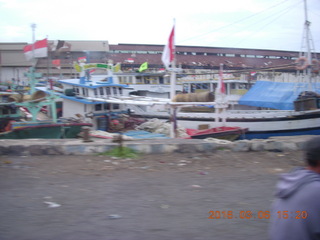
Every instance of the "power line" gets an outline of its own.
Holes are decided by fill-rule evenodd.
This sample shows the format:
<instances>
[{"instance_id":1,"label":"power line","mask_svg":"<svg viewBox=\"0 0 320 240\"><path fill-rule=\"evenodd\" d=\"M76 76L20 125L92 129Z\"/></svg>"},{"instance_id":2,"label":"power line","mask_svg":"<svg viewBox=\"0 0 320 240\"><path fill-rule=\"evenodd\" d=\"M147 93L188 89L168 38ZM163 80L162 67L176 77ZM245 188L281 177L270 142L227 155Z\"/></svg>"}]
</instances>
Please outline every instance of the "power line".
<instances>
[{"instance_id":1,"label":"power line","mask_svg":"<svg viewBox=\"0 0 320 240\"><path fill-rule=\"evenodd\" d=\"M281 17L289 12L294 8L302 3L301 0L300 2L296 4L296 3L292 5L288 8L287 9L283 9L282 11L277 13L277 15L273 15L271 21L268 22L264 25L260 27L258 31L256 31L252 34L246 38L239 41L235 44L234 45L236 46L243 42L244 41L248 38L250 37L250 38L258 33L259 33L268 26L273 23ZM269 19L270 19L270 17L266 17L266 18L259 22L255 22L252 26L256 25L260 25L264 20Z\"/></svg>"},{"instance_id":2,"label":"power line","mask_svg":"<svg viewBox=\"0 0 320 240\"><path fill-rule=\"evenodd\" d=\"M290 0L285 0L281 2L266 9L257 13L253 14L249 16L236 21L226 25L210 31L206 33L193 37L180 41L180 45L182 41L183 42L191 40L202 37L211 33L214 32L218 31L222 29L227 28L236 24L238 24L256 16L267 11L271 9L279 6L284 3L289 1Z\"/></svg>"}]
</instances>

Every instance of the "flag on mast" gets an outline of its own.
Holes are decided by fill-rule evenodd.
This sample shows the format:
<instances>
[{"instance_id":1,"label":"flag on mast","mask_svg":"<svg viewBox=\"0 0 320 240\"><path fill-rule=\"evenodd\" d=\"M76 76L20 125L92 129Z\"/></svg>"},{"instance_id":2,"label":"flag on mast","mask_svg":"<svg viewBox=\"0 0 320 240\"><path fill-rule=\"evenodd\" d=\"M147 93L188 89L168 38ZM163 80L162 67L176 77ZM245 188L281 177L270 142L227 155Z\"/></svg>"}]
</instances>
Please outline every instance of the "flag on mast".
<instances>
[{"instance_id":1,"label":"flag on mast","mask_svg":"<svg viewBox=\"0 0 320 240\"><path fill-rule=\"evenodd\" d=\"M143 71L148 69L148 62L145 62L141 64L139 68L139 72L143 72Z\"/></svg>"},{"instance_id":2,"label":"flag on mast","mask_svg":"<svg viewBox=\"0 0 320 240\"><path fill-rule=\"evenodd\" d=\"M34 57L36 58L47 57L48 55L48 42L46 37L45 39L37 41L34 44L26 45L23 49L26 59L29 61Z\"/></svg>"},{"instance_id":3,"label":"flag on mast","mask_svg":"<svg viewBox=\"0 0 320 240\"><path fill-rule=\"evenodd\" d=\"M226 93L225 85L223 79L223 64L220 64L219 75L219 79L216 91L216 94L220 94L221 95Z\"/></svg>"},{"instance_id":4,"label":"flag on mast","mask_svg":"<svg viewBox=\"0 0 320 240\"><path fill-rule=\"evenodd\" d=\"M52 60L52 64L55 65L56 68L60 69L61 67L61 60L59 59L54 59L56 60Z\"/></svg>"},{"instance_id":5,"label":"flag on mast","mask_svg":"<svg viewBox=\"0 0 320 240\"><path fill-rule=\"evenodd\" d=\"M162 57L161 59L166 68L167 69L168 69L170 64L174 61L175 46L174 37L175 27L174 25L170 34L168 42L165 46L163 52Z\"/></svg>"}]
</instances>

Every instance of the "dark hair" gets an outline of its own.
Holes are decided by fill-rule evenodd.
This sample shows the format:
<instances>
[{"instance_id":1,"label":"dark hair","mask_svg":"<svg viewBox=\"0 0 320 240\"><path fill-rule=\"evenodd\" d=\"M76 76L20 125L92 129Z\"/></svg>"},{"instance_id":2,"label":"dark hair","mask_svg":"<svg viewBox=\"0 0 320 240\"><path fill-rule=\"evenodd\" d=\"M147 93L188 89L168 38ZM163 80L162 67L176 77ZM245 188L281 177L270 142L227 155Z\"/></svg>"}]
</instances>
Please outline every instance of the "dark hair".
<instances>
[{"instance_id":1,"label":"dark hair","mask_svg":"<svg viewBox=\"0 0 320 240\"><path fill-rule=\"evenodd\" d=\"M320 137L315 137L306 142L305 147L305 159L308 165L314 167L320 165Z\"/></svg>"}]
</instances>

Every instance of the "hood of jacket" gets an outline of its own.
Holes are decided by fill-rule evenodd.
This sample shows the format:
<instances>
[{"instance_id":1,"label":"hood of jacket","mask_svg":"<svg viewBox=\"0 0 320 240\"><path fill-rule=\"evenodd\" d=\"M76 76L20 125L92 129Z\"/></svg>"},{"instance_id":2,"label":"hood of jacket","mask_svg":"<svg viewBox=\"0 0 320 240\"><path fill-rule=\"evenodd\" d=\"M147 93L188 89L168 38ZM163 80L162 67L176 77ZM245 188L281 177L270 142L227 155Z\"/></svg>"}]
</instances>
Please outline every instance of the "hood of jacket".
<instances>
[{"instance_id":1,"label":"hood of jacket","mask_svg":"<svg viewBox=\"0 0 320 240\"><path fill-rule=\"evenodd\" d=\"M281 174L278 183L276 187L276 193L275 195L280 198L288 198L294 194L294 193L305 185L312 182L316 181L320 181L320 174L317 173L311 170L310 170L303 168L298 168L289 173Z\"/></svg>"}]
</instances>

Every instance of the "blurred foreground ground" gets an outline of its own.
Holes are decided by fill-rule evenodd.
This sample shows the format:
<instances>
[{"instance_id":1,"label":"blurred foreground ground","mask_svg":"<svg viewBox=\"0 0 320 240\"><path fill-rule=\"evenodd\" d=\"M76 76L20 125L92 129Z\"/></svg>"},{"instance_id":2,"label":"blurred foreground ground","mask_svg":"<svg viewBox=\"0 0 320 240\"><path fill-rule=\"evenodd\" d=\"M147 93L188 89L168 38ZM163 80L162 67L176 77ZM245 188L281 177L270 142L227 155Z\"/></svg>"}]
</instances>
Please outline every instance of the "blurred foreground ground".
<instances>
[{"instance_id":1,"label":"blurred foreground ground","mask_svg":"<svg viewBox=\"0 0 320 240\"><path fill-rule=\"evenodd\" d=\"M258 212L269 211L278 174L289 171L294 167L303 165L301 152L234 152L221 150L209 155L199 153L191 154L173 154L145 155L135 160L115 159L105 156L0 156L0 240L170 240L182 240L241 239L245 240L252 239L267 240L268 219L258 219ZM207 219L210 215L209 211L232 211L234 219ZM241 219L239 215L240 211L251 211L254 216L250 219Z\"/></svg>"}]
</instances>

